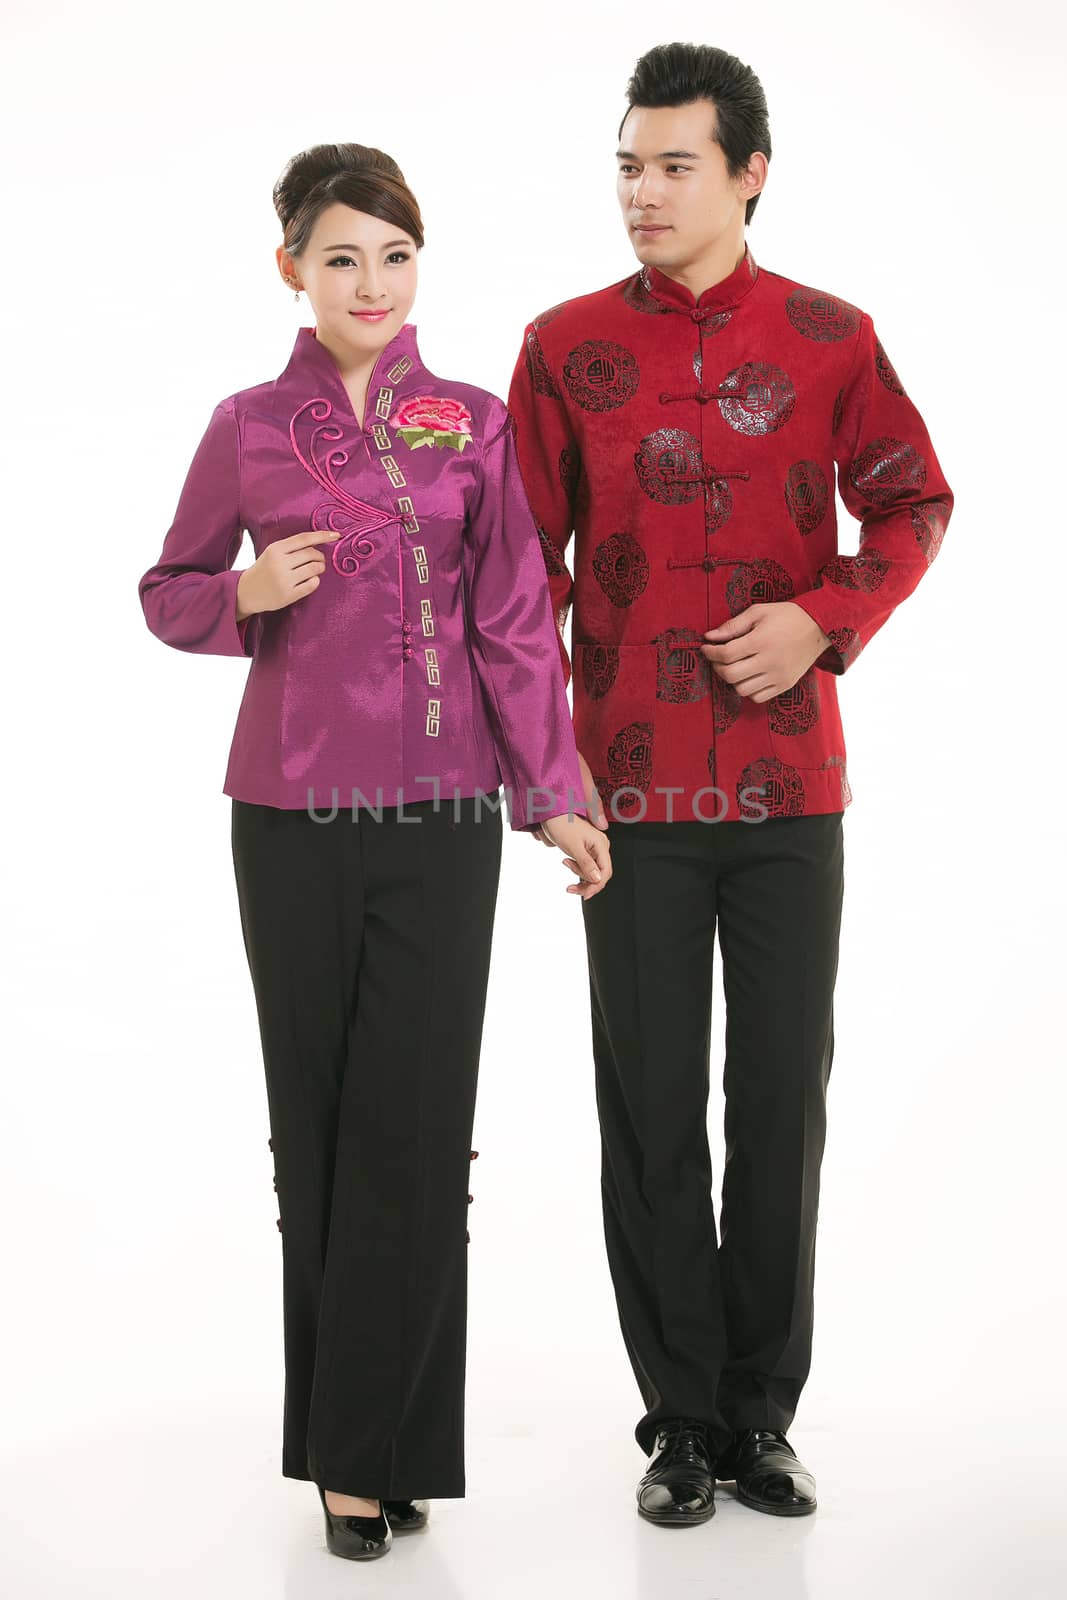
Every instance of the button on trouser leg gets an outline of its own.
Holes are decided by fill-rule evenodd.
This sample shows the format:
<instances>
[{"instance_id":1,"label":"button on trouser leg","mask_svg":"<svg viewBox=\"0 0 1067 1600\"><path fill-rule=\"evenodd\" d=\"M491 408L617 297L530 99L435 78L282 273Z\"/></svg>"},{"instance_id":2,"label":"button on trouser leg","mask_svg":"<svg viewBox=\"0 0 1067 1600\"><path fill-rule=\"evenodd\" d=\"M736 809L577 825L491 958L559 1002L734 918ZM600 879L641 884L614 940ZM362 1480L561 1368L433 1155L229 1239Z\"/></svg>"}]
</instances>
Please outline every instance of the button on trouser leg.
<instances>
[{"instance_id":1,"label":"button on trouser leg","mask_svg":"<svg viewBox=\"0 0 1067 1600\"><path fill-rule=\"evenodd\" d=\"M282 1228L286 1369L282 1472L352 1494L398 1498L462 1495L468 1191L473 1114L502 836L500 816L464 800L458 822L451 806L407 806L405 823L387 807L381 820L344 811L328 823L235 802L235 857L244 931L260 1015Z\"/></svg>"},{"instance_id":2,"label":"button on trouser leg","mask_svg":"<svg viewBox=\"0 0 1067 1600\"><path fill-rule=\"evenodd\" d=\"M364 837L365 942L351 1023L340 1119L336 1181L323 1300L323 1316L308 1436L309 1462L317 1478L353 1492L397 1498L461 1496L465 1486L463 1442L470 1152L502 833L500 812L476 811L474 800L462 802L458 823L452 805L407 807L422 823L361 821Z\"/></svg>"}]
</instances>

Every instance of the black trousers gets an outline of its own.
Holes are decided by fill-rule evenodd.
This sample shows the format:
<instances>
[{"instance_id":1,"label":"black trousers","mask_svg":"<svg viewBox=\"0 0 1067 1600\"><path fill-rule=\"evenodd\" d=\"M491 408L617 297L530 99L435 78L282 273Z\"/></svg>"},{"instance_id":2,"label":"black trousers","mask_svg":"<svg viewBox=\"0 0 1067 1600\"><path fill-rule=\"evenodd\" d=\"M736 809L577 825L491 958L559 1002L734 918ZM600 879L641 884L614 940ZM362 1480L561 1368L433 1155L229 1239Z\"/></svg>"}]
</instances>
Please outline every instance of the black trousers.
<instances>
[{"instance_id":1,"label":"black trousers","mask_svg":"<svg viewBox=\"0 0 1067 1600\"><path fill-rule=\"evenodd\" d=\"M464 1494L464 1390L466 1357L468 1192L475 1097L501 851L502 817L474 797L368 811L341 810L326 822L307 812L232 801L232 847L243 934L255 993L265 1070L282 1250L285 1375L281 1473L339 1492L371 1498L460 1497Z\"/></svg>"},{"instance_id":2,"label":"black trousers","mask_svg":"<svg viewBox=\"0 0 1067 1600\"><path fill-rule=\"evenodd\" d=\"M811 1363L816 1222L826 1123L826 1094L834 1050L833 1009L843 892L843 813L750 822L640 822L610 826L613 878L604 893L584 902L598 1108L602 1139L602 1191L606 1244L624 1339L646 1410L634 1431L647 1455L664 1418L682 1416L706 1421L715 1444L723 1446L734 1428L788 1428ZM725 1164L722 1177L721 1242L716 1239L707 1120L713 957L718 928L725 1004Z\"/></svg>"}]
</instances>

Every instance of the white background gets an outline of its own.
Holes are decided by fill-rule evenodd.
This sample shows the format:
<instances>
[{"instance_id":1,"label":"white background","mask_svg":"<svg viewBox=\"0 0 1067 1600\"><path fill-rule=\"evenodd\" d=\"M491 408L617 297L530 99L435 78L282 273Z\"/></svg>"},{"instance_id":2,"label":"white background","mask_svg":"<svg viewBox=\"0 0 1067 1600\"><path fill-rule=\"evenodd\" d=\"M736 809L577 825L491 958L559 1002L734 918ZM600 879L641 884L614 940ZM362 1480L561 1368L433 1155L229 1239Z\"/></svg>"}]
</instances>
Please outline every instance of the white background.
<instances>
[{"instance_id":1,"label":"white background","mask_svg":"<svg viewBox=\"0 0 1067 1600\"><path fill-rule=\"evenodd\" d=\"M1062 1593L1058 1516L1064 1442L1061 1180L1063 1162L1062 289L1063 38L1058 5L919 4L601 5L183 5L7 3L3 20L3 351L9 1044L3 1108L4 1588L21 1596L312 1596L364 1591L439 1596L786 1597ZM722 45L755 66L768 94L775 154L749 238L758 263L869 309L891 360L924 416L957 502L941 557L840 686L854 800L845 818L846 892L818 1252L814 1365L790 1437L819 1480L819 1513L797 1522L757 1515L720 1490L713 1522L671 1535L634 1515L639 1401L619 1334L600 1232L599 1163L580 908L556 853L508 834L485 1032L471 1210L467 1500L436 1503L432 1530L368 1569L328 1560L314 1488L281 1479L281 1258L254 1000L241 940L221 779L246 669L239 660L167 651L145 629L135 585L157 557L194 447L218 398L278 374L309 311L278 280L271 186L289 155L321 139L375 143L397 158L421 203L427 234L412 317L430 370L505 392L528 317L634 270L614 191L616 134L634 61L672 37ZM717 1185L721 1167L721 1090L709 1107ZM721 1080L723 1010L718 988L711 1079ZM841 549L855 550L858 526L841 507Z\"/></svg>"}]
</instances>

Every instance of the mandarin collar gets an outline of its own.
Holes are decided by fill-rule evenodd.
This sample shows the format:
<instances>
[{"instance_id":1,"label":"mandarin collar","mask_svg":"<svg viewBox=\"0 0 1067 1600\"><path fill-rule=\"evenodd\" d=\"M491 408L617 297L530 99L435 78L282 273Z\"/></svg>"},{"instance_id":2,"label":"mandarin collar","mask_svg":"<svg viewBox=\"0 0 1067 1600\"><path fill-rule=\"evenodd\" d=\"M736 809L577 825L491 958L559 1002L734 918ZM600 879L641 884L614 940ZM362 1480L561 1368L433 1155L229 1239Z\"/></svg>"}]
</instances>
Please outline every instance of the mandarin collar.
<instances>
[{"instance_id":1,"label":"mandarin collar","mask_svg":"<svg viewBox=\"0 0 1067 1600\"><path fill-rule=\"evenodd\" d=\"M638 275L648 293L667 309L692 314L712 314L735 307L752 289L760 272L751 250L746 240L744 255L734 270L726 277L708 288L697 298L689 288L651 264L645 264Z\"/></svg>"},{"instance_id":2,"label":"mandarin collar","mask_svg":"<svg viewBox=\"0 0 1067 1600\"><path fill-rule=\"evenodd\" d=\"M296 379L302 388L316 386L335 400L340 408L351 415L351 404L337 364L329 349L317 339L315 326L302 326L298 329L290 359L281 377ZM417 348L417 324L406 322L380 352L368 383L366 408L364 422L368 426L375 413L375 393L384 387L395 392L403 385L423 381L427 375Z\"/></svg>"}]
</instances>

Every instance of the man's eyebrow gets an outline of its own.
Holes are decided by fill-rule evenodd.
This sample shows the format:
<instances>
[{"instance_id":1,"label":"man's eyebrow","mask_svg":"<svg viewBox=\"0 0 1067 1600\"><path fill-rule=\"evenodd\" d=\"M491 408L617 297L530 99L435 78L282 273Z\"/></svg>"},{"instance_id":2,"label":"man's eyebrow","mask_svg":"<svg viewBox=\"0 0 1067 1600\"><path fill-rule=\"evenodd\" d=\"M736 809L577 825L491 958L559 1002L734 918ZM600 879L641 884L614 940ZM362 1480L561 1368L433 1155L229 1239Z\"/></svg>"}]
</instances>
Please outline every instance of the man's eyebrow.
<instances>
[{"instance_id":1,"label":"man's eyebrow","mask_svg":"<svg viewBox=\"0 0 1067 1600\"><path fill-rule=\"evenodd\" d=\"M352 250L359 250L363 247L348 243L344 243L321 247L325 250L345 249ZM395 247L399 245L408 245L410 241L405 239L389 241L378 248L387 249Z\"/></svg>"},{"instance_id":2,"label":"man's eyebrow","mask_svg":"<svg viewBox=\"0 0 1067 1600\"><path fill-rule=\"evenodd\" d=\"M662 152L651 159L656 160L662 160L680 158L700 160L700 156L696 152L681 150ZM637 160L637 155L633 151L618 150L616 154L618 159Z\"/></svg>"}]
</instances>

